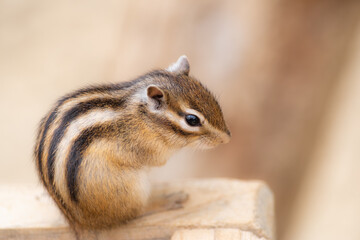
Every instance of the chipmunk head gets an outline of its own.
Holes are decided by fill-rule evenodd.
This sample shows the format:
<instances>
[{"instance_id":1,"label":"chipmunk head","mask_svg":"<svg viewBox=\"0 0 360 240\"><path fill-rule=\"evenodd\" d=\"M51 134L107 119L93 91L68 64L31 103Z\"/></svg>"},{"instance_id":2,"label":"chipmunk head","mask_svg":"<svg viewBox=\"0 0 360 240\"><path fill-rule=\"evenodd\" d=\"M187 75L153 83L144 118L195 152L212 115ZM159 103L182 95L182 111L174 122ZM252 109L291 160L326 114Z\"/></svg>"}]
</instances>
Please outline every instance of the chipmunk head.
<instances>
[{"instance_id":1,"label":"chipmunk head","mask_svg":"<svg viewBox=\"0 0 360 240\"><path fill-rule=\"evenodd\" d=\"M142 105L148 113L146 117L146 121L156 125L156 129L159 127L165 131L160 131L168 142L181 147L188 146L192 146L200 148L211 148L223 143L229 142L230 138L230 132L227 127L224 120L222 111L218 103L212 93L208 90L197 80L189 76L190 66L186 56L181 56L176 63L172 64L164 71L156 71L147 75L146 85L143 90L143 100L146 104Z\"/></svg>"}]
</instances>

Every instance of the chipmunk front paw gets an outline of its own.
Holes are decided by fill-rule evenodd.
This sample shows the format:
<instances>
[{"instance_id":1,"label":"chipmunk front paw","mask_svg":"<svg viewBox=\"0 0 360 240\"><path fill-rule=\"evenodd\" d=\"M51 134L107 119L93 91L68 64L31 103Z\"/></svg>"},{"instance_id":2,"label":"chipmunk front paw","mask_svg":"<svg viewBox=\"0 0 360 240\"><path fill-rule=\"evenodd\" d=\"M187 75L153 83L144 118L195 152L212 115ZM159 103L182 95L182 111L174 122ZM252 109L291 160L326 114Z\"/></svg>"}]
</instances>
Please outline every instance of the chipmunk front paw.
<instances>
[{"instance_id":1,"label":"chipmunk front paw","mask_svg":"<svg viewBox=\"0 0 360 240\"><path fill-rule=\"evenodd\" d=\"M168 210L173 210L181 208L183 208L183 203L184 203L189 199L189 195L183 191L178 191L180 192L175 192L167 195L165 196L166 202L165 208Z\"/></svg>"}]
</instances>

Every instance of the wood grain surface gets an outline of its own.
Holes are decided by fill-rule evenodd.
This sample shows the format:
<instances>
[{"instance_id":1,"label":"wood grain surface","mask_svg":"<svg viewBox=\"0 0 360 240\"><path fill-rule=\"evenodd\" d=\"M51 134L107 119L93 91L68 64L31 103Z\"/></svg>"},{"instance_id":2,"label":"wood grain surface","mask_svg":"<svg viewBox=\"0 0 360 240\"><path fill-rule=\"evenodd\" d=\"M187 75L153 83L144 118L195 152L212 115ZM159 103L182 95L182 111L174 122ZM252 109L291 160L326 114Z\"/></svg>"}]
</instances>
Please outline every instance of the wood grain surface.
<instances>
[{"instance_id":1,"label":"wood grain surface","mask_svg":"<svg viewBox=\"0 0 360 240\"><path fill-rule=\"evenodd\" d=\"M204 179L200 180L188 180L154 185L153 191L153 199L166 199L169 195L181 192L188 194L188 199L181 208L165 211L151 210L138 218L120 227L113 230L99 233L99 239L170 239L174 240L197 239L274 239L274 202L272 193L264 183L259 181L241 181L229 179ZM56 239L61 240L74 238L63 217L43 188L39 186L23 185L0 185L0 239Z\"/></svg>"}]
</instances>

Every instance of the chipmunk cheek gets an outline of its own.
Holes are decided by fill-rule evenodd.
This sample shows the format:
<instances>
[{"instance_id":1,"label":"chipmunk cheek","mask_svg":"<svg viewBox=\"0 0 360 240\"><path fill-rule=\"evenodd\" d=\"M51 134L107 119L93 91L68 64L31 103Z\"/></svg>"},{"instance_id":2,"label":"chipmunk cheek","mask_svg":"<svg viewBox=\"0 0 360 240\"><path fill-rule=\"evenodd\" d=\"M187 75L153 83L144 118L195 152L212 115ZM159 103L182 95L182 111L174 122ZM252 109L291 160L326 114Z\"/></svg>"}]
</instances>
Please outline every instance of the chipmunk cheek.
<instances>
[{"instance_id":1,"label":"chipmunk cheek","mask_svg":"<svg viewBox=\"0 0 360 240\"><path fill-rule=\"evenodd\" d=\"M189 138L188 141L188 146L197 149L208 149L212 148L218 144L213 145L215 144L214 143L212 139L208 136L205 134L201 135L195 136L193 138Z\"/></svg>"},{"instance_id":2,"label":"chipmunk cheek","mask_svg":"<svg viewBox=\"0 0 360 240\"><path fill-rule=\"evenodd\" d=\"M217 134L212 133L208 135L206 139L206 142L209 147L210 148L211 148L215 147L224 142L224 139L218 136Z\"/></svg>"}]
</instances>

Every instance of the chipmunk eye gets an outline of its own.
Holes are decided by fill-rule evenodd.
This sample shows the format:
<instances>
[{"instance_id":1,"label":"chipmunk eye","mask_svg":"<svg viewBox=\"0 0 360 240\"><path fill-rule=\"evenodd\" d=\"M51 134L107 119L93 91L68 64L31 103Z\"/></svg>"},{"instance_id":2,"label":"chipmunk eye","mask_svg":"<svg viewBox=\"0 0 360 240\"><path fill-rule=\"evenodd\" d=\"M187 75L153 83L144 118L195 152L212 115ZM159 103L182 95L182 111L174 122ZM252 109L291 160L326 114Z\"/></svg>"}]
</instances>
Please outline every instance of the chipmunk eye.
<instances>
[{"instance_id":1,"label":"chipmunk eye","mask_svg":"<svg viewBox=\"0 0 360 240\"><path fill-rule=\"evenodd\" d=\"M201 126L200 120L197 116L190 114L189 114L185 116L185 119L188 125L193 126Z\"/></svg>"}]
</instances>

